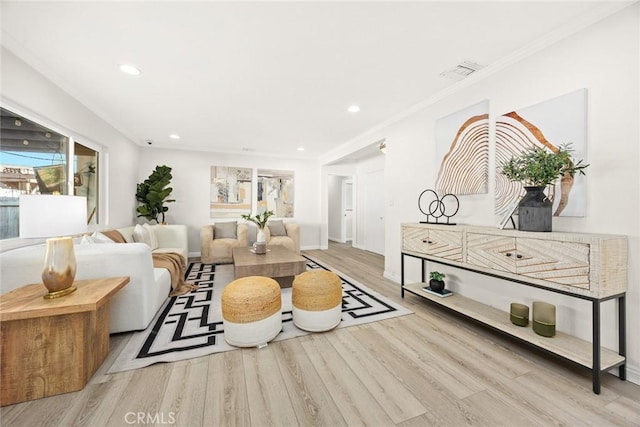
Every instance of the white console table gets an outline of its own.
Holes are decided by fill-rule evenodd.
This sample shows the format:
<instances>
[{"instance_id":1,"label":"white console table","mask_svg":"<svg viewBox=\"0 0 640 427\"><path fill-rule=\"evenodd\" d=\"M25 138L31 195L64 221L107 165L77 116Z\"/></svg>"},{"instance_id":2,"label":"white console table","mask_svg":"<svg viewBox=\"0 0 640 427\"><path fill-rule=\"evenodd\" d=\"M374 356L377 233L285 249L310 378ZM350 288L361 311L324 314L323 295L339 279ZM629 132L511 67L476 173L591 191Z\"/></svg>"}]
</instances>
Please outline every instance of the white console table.
<instances>
[{"instance_id":1,"label":"white console table","mask_svg":"<svg viewBox=\"0 0 640 427\"><path fill-rule=\"evenodd\" d=\"M620 236L557 232L543 233L496 229L487 227L408 223L402 225L401 277L401 295L404 299L405 290L546 351L592 370L594 393L600 394L600 374L617 367L620 379L626 379L626 324L625 301L627 286L627 237ZM517 284L539 288L592 302L592 341L588 342L560 332L553 338L540 337L530 329L517 326L510 322L508 313L458 295L442 298L427 293L421 289L428 285L425 276L426 260L507 280ZM601 347L601 332L600 303L616 298L618 305L618 352ZM406 256L420 259L422 263L421 283L405 284L405 260Z\"/></svg>"}]
</instances>

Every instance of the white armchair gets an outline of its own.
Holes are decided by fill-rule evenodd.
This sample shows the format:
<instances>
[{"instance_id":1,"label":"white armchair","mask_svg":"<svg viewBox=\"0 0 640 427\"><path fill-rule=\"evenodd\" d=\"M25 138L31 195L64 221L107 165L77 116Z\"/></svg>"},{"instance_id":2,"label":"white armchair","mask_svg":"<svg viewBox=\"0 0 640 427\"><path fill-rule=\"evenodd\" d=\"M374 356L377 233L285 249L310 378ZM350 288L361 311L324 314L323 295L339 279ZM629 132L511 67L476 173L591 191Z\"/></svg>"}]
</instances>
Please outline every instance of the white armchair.
<instances>
[{"instance_id":1,"label":"white armchair","mask_svg":"<svg viewBox=\"0 0 640 427\"><path fill-rule=\"evenodd\" d=\"M232 252L234 247L248 246L247 235L247 225L244 223L238 223L234 222L221 222L208 225L202 227L200 232L201 244L201 262L208 264L219 264L232 263L233 259Z\"/></svg>"}]
</instances>

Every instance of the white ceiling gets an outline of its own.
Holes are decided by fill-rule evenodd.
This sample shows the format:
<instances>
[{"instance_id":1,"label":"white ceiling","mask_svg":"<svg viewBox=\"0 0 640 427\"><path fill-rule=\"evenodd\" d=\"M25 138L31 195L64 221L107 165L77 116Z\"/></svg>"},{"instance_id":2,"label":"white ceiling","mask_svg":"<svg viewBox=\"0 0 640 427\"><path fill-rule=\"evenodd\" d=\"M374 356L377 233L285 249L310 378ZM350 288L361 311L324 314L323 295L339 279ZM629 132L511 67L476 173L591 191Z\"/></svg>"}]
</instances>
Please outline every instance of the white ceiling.
<instances>
[{"instance_id":1,"label":"white ceiling","mask_svg":"<svg viewBox=\"0 0 640 427\"><path fill-rule=\"evenodd\" d=\"M602 2L560 1L378 2L219 2L149 1L127 2L14 2L2 0L2 44L143 147L149 139L158 147L227 152L253 152L286 157L316 158L457 83L438 75L467 59L489 66L604 8ZM131 63L143 70L140 77L127 76L117 69L121 63ZM347 107L355 102L362 108L358 114L347 113ZM177 132L182 138L176 142L167 136Z\"/></svg>"}]
</instances>

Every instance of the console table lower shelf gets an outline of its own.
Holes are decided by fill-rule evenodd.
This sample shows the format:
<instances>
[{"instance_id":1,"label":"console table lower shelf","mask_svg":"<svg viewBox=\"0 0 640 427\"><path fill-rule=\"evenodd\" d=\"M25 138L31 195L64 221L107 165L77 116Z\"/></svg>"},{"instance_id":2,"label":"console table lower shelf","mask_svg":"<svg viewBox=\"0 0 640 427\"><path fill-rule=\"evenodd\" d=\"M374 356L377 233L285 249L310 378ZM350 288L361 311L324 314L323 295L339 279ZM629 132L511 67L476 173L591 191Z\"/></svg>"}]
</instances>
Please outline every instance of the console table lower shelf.
<instances>
[{"instance_id":1,"label":"console table lower shelf","mask_svg":"<svg viewBox=\"0 0 640 427\"><path fill-rule=\"evenodd\" d=\"M429 294L421 288L428 286L427 282L403 285L404 290L418 296L475 320L527 343L559 356L589 369L593 369L593 350L592 343L561 332L556 332L555 336L551 338L544 337L537 334L530 327L523 327L517 326L510 322L508 313L473 300L456 294L443 298ZM604 372L625 363L625 357L616 352L600 346L600 372Z\"/></svg>"}]
</instances>

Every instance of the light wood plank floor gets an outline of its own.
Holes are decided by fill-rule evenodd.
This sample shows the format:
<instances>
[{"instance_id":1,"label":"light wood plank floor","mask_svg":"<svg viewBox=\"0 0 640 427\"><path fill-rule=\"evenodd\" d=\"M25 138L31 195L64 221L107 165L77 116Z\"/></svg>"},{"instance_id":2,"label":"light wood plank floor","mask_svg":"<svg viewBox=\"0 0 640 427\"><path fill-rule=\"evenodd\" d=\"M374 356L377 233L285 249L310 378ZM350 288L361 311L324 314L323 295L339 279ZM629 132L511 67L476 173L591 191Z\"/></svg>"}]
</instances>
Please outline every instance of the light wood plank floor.
<instances>
[{"instance_id":1,"label":"light wood plank floor","mask_svg":"<svg viewBox=\"0 0 640 427\"><path fill-rule=\"evenodd\" d=\"M605 374L601 395L592 394L590 372L562 362L440 309L410 294L401 300L398 285L383 278L383 260L381 256L332 242L328 251L305 252L411 309L415 314L370 324L272 343L265 349L243 349L175 363L159 364L147 368L110 375L103 373L131 335L125 334L112 335L110 356L84 390L6 407L0 410L1 426L120 426L133 425L224 426L228 425L251 426L369 425L374 426L542 426L555 425L578 426L640 426L640 387Z\"/></svg>"}]
</instances>

